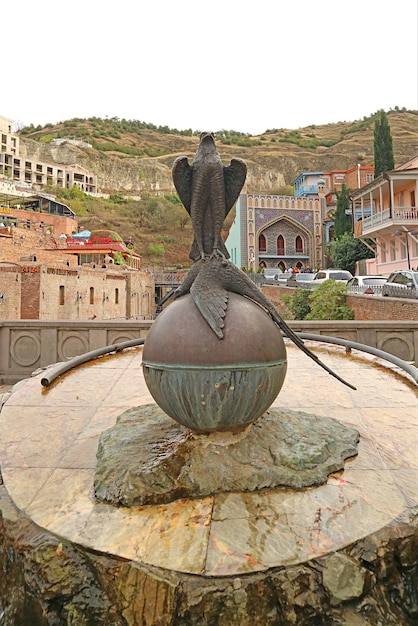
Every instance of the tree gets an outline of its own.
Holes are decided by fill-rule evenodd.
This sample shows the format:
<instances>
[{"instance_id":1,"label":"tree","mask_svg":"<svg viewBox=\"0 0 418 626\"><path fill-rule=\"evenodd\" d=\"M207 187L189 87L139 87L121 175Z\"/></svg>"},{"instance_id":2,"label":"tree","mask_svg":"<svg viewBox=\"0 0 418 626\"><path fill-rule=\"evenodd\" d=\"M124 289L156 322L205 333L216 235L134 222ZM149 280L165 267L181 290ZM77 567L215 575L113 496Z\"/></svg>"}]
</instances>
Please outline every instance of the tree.
<instances>
[{"instance_id":1,"label":"tree","mask_svg":"<svg viewBox=\"0 0 418 626\"><path fill-rule=\"evenodd\" d=\"M334 242L331 248L331 255L333 266L350 271L354 276L355 272L356 262L362 259L374 257L374 252L363 243L360 239L356 239L351 233L346 232Z\"/></svg>"},{"instance_id":2,"label":"tree","mask_svg":"<svg viewBox=\"0 0 418 626\"><path fill-rule=\"evenodd\" d=\"M393 145L390 128L386 114L384 110L377 111L374 127L374 175L376 179L379 176L384 172L394 169Z\"/></svg>"},{"instance_id":3,"label":"tree","mask_svg":"<svg viewBox=\"0 0 418 626\"><path fill-rule=\"evenodd\" d=\"M351 215L347 214L346 210L350 209L350 202L348 194L349 191L345 184L343 184L340 192L334 190L337 197L337 202L335 214L335 224L334 222L335 235L337 239L346 233L352 233L352 224Z\"/></svg>"}]
</instances>

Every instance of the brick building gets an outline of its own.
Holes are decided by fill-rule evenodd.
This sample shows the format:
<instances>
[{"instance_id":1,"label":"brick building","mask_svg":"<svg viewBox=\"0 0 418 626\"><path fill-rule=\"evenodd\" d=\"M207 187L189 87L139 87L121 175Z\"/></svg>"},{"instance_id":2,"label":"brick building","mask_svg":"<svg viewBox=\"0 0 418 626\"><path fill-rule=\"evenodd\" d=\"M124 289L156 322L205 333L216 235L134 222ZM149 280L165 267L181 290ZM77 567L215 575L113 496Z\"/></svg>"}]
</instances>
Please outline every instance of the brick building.
<instances>
[{"instance_id":1,"label":"brick building","mask_svg":"<svg viewBox=\"0 0 418 626\"><path fill-rule=\"evenodd\" d=\"M132 270L116 266L95 268L80 266L69 267L62 264L30 262L22 262L18 263L0 262L0 319L80 320L85 319L133 319L150 318L155 314L155 303L154 299L155 287L153 276L146 272Z\"/></svg>"},{"instance_id":2,"label":"brick building","mask_svg":"<svg viewBox=\"0 0 418 626\"><path fill-rule=\"evenodd\" d=\"M65 238L53 236L40 228L28 228L21 224L17 226L0 227L0 320L38 319L47 320L112 319L149 318L155 314L155 283L153 275L139 269L140 256L131 257L138 268L127 265L116 265L112 258L112 244L85 246L69 249ZM86 256L86 250L100 259L100 263L83 263L81 249ZM126 252L127 261L132 260Z\"/></svg>"}]
</instances>

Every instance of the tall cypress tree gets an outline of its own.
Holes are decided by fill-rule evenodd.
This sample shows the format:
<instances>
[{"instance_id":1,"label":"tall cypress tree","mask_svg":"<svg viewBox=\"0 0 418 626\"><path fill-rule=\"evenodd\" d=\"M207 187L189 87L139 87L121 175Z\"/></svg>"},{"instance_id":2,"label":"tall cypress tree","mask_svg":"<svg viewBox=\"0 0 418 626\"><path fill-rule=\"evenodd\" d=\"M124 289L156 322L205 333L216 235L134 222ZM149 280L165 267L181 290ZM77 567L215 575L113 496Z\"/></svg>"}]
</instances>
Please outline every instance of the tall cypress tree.
<instances>
[{"instance_id":1,"label":"tall cypress tree","mask_svg":"<svg viewBox=\"0 0 418 626\"><path fill-rule=\"evenodd\" d=\"M390 128L386 114L384 110L379 110L376 115L374 129L374 177L376 178L384 172L394 169L394 165L393 146Z\"/></svg>"},{"instance_id":2,"label":"tall cypress tree","mask_svg":"<svg viewBox=\"0 0 418 626\"><path fill-rule=\"evenodd\" d=\"M343 184L340 192L334 190L337 197L337 201L334 226L336 239L337 239L346 233L352 233L352 219L350 215L346 213L346 210L350 209L350 201L348 195L348 190L345 184Z\"/></svg>"}]
</instances>

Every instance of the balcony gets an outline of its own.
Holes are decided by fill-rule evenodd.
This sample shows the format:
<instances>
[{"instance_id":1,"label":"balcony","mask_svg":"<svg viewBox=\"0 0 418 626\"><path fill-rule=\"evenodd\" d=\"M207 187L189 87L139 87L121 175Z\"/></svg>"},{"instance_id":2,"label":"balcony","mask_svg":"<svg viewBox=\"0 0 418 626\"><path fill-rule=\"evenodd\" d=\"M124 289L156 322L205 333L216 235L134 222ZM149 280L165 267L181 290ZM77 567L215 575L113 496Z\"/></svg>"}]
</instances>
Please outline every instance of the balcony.
<instances>
[{"instance_id":1,"label":"balcony","mask_svg":"<svg viewBox=\"0 0 418 626\"><path fill-rule=\"evenodd\" d=\"M413 228L418 227L418 212L416 207L396 207L392 209L387 208L359 221L355 223L355 236L361 236L374 237L379 235L383 235L391 233L399 227L406 226Z\"/></svg>"},{"instance_id":2,"label":"balcony","mask_svg":"<svg viewBox=\"0 0 418 626\"><path fill-rule=\"evenodd\" d=\"M309 195L318 195L318 186L316 185L302 185L296 189L294 193L295 197L297 197Z\"/></svg>"}]
</instances>

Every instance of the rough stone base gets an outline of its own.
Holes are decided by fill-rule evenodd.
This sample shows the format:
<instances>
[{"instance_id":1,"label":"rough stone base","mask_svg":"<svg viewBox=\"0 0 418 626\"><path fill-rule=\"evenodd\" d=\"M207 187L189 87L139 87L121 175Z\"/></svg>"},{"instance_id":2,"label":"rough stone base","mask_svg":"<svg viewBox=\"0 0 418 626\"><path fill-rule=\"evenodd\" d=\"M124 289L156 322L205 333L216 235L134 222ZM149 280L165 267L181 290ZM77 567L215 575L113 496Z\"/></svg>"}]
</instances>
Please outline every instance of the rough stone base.
<instances>
[{"instance_id":1,"label":"rough stone base","mask_svg":"<svg viewBox=\"0 0 418 626\"><path fill-rule=\"evenodd\" d=\"M17 511L0 483L0 622L1 626L83 626L263 626L411 626L418 623L418 544L417 521L397 520L384 529L338 552L295 566L274 568L266 572L241 576L214 578L169 572L89 550L43 531L24 515Z\"/></svg>"},{"instance_id":2,"label":"rough stone base","mask_svg":"<svg viewBox=\"0 0 418 626\"><path fill-rule=\"evenodd\" d=\"M272 408L245 430L237 434L223 432L206 435L196 435L170 418L157 406L153 404L130 409L120 415L115 426L102 433L97 454L98 460L94 484L96 498L113 505L138 506L149 504L164 504L179 498L202 497L223 492L239 491L243 492L283 486L299 489L324 483L328 475L344 467L344 460L357 454L358 431L345 426L333 418L315 416L302 412Z\"/></svg>"}]
</instances>

